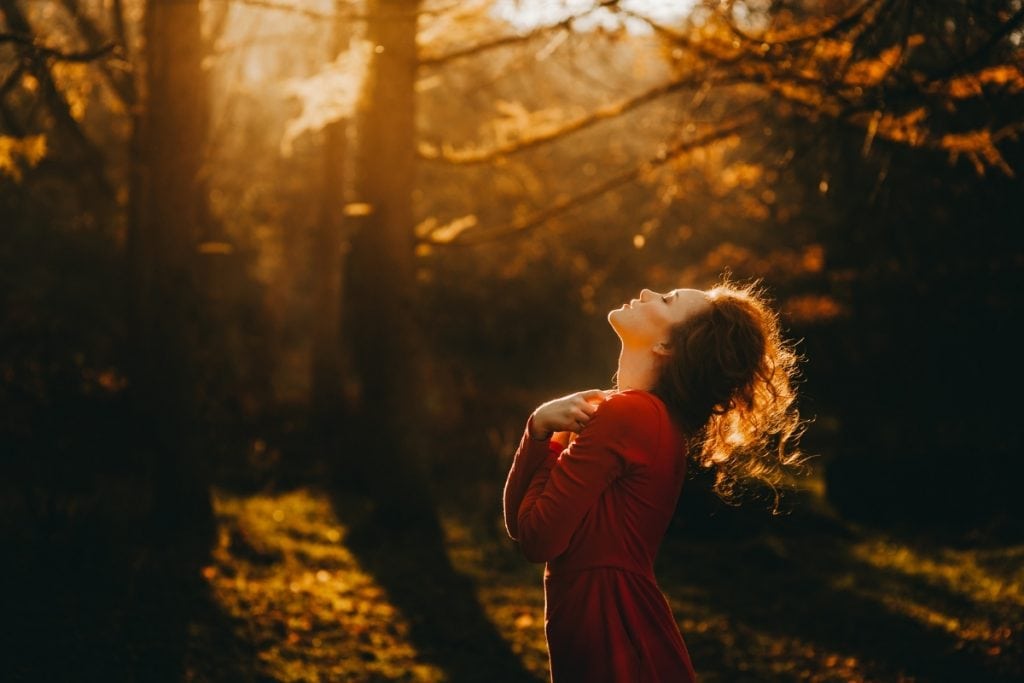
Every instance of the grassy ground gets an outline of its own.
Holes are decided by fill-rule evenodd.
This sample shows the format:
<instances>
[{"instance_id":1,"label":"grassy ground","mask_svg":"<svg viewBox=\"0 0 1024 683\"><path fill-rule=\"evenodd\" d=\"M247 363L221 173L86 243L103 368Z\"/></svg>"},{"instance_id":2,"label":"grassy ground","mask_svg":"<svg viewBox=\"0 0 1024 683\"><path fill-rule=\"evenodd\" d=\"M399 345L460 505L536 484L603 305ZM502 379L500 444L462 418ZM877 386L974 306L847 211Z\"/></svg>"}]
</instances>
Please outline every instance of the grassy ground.
<instances>
[{"instance_id":1,"label":"grassy ground","mask_svg":"<svg viewBox=\"0 0 1024 683\"><path fill-rule=\"evenodd\" d=\"M443 518L445 578L422 569L407 545L352 538L353 512L348 508L339 520L338 505L327 495L311 488L284 493L251 495L215 493L220 539L202 575L242 649L227 653L207 633L202 615L189 628L186 680L226 681L226 670L239 668L226 660L250 657L242 678L271 681L544 681L547 677L540 567L519 558L512 544L476 530L453 514ZM965 550L897 540L842 524L809 524L783 518L756 534L696 538L685 529L670 534L659 558L658 573L703 682L781 681L1024 681L1024 546Z\"/></svg>"}]
</instances>

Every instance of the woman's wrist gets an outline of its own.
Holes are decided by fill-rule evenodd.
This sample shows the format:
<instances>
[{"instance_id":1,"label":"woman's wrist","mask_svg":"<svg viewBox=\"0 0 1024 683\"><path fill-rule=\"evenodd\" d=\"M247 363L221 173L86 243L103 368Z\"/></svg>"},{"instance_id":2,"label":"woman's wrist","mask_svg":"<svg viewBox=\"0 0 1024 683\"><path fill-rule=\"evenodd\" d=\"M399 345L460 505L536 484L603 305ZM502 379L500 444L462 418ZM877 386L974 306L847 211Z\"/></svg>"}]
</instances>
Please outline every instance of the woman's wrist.
<instances>
[{"instance_id":1,"label":"woman's wrist","mask_svg":"<svg viewBox=\"0 0 1024 683\"><path fill-rule=\"evenodd\" d=\"M553 430L546 429L538 422L536 410L528 420L527 430L531 439L538 441L549 441L553 434Z\"/></svg>"}]
</instances>

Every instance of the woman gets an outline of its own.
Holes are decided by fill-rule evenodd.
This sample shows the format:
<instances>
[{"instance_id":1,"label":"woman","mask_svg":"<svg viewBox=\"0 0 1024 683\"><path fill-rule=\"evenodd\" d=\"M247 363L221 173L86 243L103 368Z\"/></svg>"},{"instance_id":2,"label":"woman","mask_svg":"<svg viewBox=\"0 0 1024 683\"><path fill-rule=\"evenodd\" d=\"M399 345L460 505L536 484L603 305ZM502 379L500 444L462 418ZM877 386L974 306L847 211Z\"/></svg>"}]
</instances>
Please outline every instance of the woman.
<instances>
[{"instance_id":1,"label":"woman","mask_svg":"<svg viewBox=\"0 0 1024 683\"><path fill-rule=\"evenodd\" d=\"M684 683L697 680L690 658L668 604L655 582L652 564L679 497L690 453L703 465L716 467L716 489L726 497L741 478L758 477L775 487L785 466L796 459L786 451L799 423L790 382L797 358L781 338L777 319L756 288L725 283L711 290L677 289L664 295L645 289L638 298L609 313L608 320L621 341L616 392L582 391L541 404L530 416L506 482L504 500L506 528L530 561L547 563L544 577L546 634L553 683L643 682Z\"/></svg>"}]
</instances>

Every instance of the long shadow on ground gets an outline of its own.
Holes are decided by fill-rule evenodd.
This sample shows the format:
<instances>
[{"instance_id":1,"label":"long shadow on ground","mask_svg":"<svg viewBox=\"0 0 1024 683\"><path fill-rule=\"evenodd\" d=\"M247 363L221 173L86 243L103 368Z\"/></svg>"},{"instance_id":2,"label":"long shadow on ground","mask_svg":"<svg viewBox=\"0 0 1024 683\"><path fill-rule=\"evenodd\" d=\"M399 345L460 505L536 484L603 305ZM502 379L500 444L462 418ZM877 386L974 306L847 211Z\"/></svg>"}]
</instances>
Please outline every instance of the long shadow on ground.
<instances>
[{"instance_id":1,"label":"long shadow on ground","mask_svg":"<svg viewBox=\"0 0 1024 683\"><path fill-rule=\"evenodd\" d=\"M410 638L423 660L442 668L453 683L471 683L477 681L500 683L536 683L538 679L528 672L484 612L477 598L473 582L453 569L446 552L443 533L435 511L426 511L414 526L402 531L385 531L386 526L377 523L373 514L343 493L335 492L331 498L337 516L350 526L346 544L365 570L370 573L387 592L392 604L406 616L410 625Z\"/></svg>"},{"instance_id":2,"label":"long shadow on ground","mask_svg":"<svg viewBox=\"0 0 1024 683\"><path fill-rule=\"evenodd\" d=\"M254 653L251 646L237 637L237 627L213 604L199 571L204 559L178 547L114 547L76 543L64 545L55 543L23 545L5 558L5 620L10 628L3 638L4 681L146 681L176 683L186 680L229 682L253 680ZM203 661L189 661L189 651L199 651Z\"/></svg>"},{"instance_id":3,"label":"long shadow on ground","mask_svg":"<svg viewBox=\"0 0 1024 683\"><path fill-rule=\"evenodd\" d=\"M756 536L697 539L678 533L665 544L658 571L667 586L679 588L714 612L727 615L730 622L775 637L790 638L820 649L858 658L871 679L892 680L902 676L918 681L987 681L998 683L1022 680L1020 666L1010 667L1006 658L987 656L976 647L965 647L951 631L910 616L906 609L963 619L979 608L964 597L908 574L875 566L850 552L857 535L826 528L805 517L784 518ZM722 647L706 634L684 634L694 653ZM738 671L731 681L796 681L795 674L759 674L753 679ZM1019 650L1020 642L1009 646ZM719 653L725 660L731 653Z\"/></svg>"}]
</instances>

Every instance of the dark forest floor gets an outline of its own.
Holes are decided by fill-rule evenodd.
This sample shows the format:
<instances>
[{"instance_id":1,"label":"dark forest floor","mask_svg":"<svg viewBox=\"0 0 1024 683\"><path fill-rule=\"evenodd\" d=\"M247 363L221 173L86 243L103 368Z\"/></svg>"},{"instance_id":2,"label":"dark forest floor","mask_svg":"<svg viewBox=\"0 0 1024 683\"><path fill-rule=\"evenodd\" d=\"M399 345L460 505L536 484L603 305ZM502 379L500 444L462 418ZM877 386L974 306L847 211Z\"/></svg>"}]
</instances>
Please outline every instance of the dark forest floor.
<instances>
[{"instance_id":1,"label":"dark forest floor","mask_svg":"<svg viewBox=\"0 0 1024 683\"><path fill-rule=\"evenodd\" d=\"M214 493L219 536L209 564L201 570L216 609L199 612L188 626L184 680L333 681L546 681L541 567L520 559L511 543L476 529L451 513L443 519L445 549L455 583L444 583L420 573L404 547L363 539L352 549L349 518L342 523L328 494L306 488L271 494ZM659 559L658 574L703 682L784 681L1024 681L1024 545L967 549L903 540L845 525L798 524L784 519L773 529L748 536L695 538L685 531L669 534ZM233 632L233 647L223 647L225 622ZM448 611L447 593L462 592ZM483 621L464 615L478 609Z\"/></svg>"}]
</instances>

